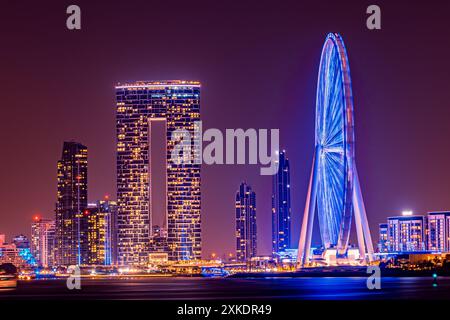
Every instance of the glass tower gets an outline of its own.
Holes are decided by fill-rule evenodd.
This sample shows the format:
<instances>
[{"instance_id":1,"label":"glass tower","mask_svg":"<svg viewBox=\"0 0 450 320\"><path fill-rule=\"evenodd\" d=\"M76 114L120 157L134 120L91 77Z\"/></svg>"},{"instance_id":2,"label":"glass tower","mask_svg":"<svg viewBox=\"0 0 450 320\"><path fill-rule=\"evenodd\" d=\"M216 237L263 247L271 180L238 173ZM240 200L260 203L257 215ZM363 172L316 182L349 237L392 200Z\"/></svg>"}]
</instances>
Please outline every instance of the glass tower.
<instances>
[{"instance_id":1,"label":"glass tower","mask_svg":"<svg viewBox=\"0 0 450 320\"><path fill-rule=\"evenodd\" d=\"M279 163L278 172L273 177L272 208L272 251L273 255L282 252L286 249L290 249L291 233L291 206L290 183L290 174L289 161L286 156L286 152L284 150L279 153Z\"/></svg>"},{"instance_id":2,"label":"glass tower","mask_svg":"<svg viewBox=\"0 0 450 320\"><path fill-rule=\"evenodd\" d=\"M193 138L196 127L196 121L200 121L200 82L173 80L175 81L164 81L138 82L116 85L117 179L118 223L118 261L120 265L132 265L145 264L148 260L152 233L151 188L166 188L166 214L167 238L170 260L184 260L201 259L201 220L200 163L177 163L171 161L171 153L178 142L171 139L176 130L188 131ZM151 152L149 143L151 122L161 120L166 121L166 186L153 186L150 169ZM191 153L195 157L195 147Z\"/></svg>"},{"instance_id":3,"label":"glass tower","mask_svg":"<svg viewBox=\"0 0 450 320\"><path fill-rule=\"evenodd\" d=\"M31 252L37 261L38 265L45 267L49 267L54 265L54 252L55 220L43 219L37 216L33 220L31 227Z\"/></svg>"},{"instance_id":4,"label":"glass tower","mask_svg":"<svg viewBox=\"0 0 450 320\"><path fill-rule=\"evenodd\" d=\"M110 265L115 264L116 232L115 224L116 222L116 210L117 206L115 201L104 200L100 200L93 204L89 204L87 209L83 212L83 220L82 224L86 231L87 241L82 251L83 252L82 257L84 264L93 265Z\"/></svg>"},{"instance_id":5,"label":"glass tower","mask_svg":"<svg viewBox=\"0 0 450 320\"><path fill-rule=\"evenodd\" d=\"M256 211L256 195L250 186L243 182L236 194L235 203L236 233L236 255L237 261L246 261L257 255L257 234Z\"/></svg>"},{"instance_id":6,"label":"glass tower","mask_svg":"<svg viewBox=\"0 0 450 320\"><path fill-rule=\"evenodd\" d=\"M56 216L56 260L58 265L79 265L82 263L81 258L81 251L85 240L81 223L82 214L87 206L87 147L77 142L64 142L62 155L57 164L57 178L58 182L57 193Z\"/></svg>"}]
</instances>

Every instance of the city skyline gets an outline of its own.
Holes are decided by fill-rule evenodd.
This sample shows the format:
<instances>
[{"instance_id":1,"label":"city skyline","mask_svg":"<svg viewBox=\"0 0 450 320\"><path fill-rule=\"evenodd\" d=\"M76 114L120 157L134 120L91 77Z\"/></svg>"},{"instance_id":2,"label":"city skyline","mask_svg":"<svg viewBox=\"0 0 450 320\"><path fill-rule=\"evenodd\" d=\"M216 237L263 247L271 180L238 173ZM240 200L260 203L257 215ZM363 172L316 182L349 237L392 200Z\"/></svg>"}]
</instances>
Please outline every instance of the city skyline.
<instances>
[{"instance_id":1,"label":"city skyline","mask_svg":"<svg viewBox=\"0 0 450 320\"><path fill-rule=\"evenodd\" d=\"M262 15L258 18L252 15L252 8L243 5L242 10L215 11L210 5L188 8L180 4L174 15L186 22L186 30L206 41L185 52L172 52L165 35L157 35L152 39L159 47L143 45L143 50L116 44L117 39L129 37L139 44L152 28L176 34L176 30L161 18L153 22L143 23L143 13L137 12L125 22L136 31L133 35L113 25L124 8L122 4L113 4L105 17L89 21L85 28L99 31L95 34L70 34L56 27L60 24L59 7L45 12L37 6L35 11L46 19L31 17L29 22L19 14L21 6L12 4L12 14L4 20L13 28L17 27L17 36L5 38L4 62L14 55L24 63L23 67L7 63L1 76L3 88L10 94L5 97L5 115L9 120L1 130L2 136L6 137L4 147L12 153L4 162L0 222L2 230L10 238L21 233L29 234L31 217L38 213L47 218L53 218L56 173L54 165L59 156L62 141L73 139L90 147L89 201L100 199L106 194L115 197L114 152L114 84L128 79L165 79L172 78L199 79L203 85L203 112L205 128L262 128L279 127L281 131L281 146L289 151L292 168L292 189L293 243L297 240L309 172L315 83L320 47L326 33L331 30L341 31L350 49L350 62L354 79L355 115L357 119L358 165L371 229L374 234L378 224L389 216L408 208L421 212L450 209L447 163L450 159L449 149L441 147L450 135L446 120L448 95L445 87L448 64L443 63L450 52L441 42L446 36L439 28L439 12L385 3L384 7L389 13L383 20L390 33L373 34L363 28L359 13L365 10L364 5L349 6L349 11L336 18L332 9L338 6L329 3L330 11L323 10L322 4L299 6L297 11L281 7L273 11L263 3L259 9ZM271 249L271 177L259 177L257 167L239 166L206 166L202 174L205 257L212 252L225 253L234 251L233 233L234 227L232 198L237 184L243 180L249 181L258 195L258 221L261 253L270 253ZM92 16L103 11L99 5L82 3L82 7ZM409 22L409 18L420 14L427 28ZM191 13L199 20L197 24L182 17L182 10ZM48 38L39 38L31 26L39 25ZM219 25L231 17L238 23L224 28ZM32 83L25 98L19 89L25 83ZM150 9L160 13L167 9L163 4ZM209 11L219 24L212 18L201 18L201 13ZM313 19L297 12L316 12ZM27 128L17 134L18 123ZM418 77L408 77L410 70L417 72ZM180 39L182 45L190 44L187 39ZM62 44L56 50L52 42ZM404 43L408 43L408 54L404 49ZM16 39L24 39L19 46ZM34 49L36 56L28 55Z\"/></svg>"}]
</instances>

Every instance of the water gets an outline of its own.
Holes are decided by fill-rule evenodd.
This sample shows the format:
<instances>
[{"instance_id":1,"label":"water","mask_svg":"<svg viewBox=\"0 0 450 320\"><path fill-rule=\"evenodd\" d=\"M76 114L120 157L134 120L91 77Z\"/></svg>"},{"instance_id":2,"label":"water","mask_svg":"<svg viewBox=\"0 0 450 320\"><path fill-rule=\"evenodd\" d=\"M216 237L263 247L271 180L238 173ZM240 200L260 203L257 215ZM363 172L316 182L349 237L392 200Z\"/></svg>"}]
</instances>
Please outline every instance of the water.
<instances>
[{"instance_id":1,"label":"water","mask_svg":"<svg viewBox=\"0 0 450 320\"><path fill-rule=\"evenodd\" d=\"M224 300L231 299L254 300L293 299L310 300L358 300L397 299L401 300L420 299L450 299L450 277L440 277L437 286L433 286L433 279L429 277L396 278L392 277L381 278L381 290L368 290L366 284L367 278L362 277L346 278L339 277L321 278L247 278L243 279L221 278L147 278L125 279L81 279L81 290L68 290L65 280L42 280L20 281L16 290L0 290L0 300L7 299L107 299L194 300Z\"/></svg>"}]
</instances>

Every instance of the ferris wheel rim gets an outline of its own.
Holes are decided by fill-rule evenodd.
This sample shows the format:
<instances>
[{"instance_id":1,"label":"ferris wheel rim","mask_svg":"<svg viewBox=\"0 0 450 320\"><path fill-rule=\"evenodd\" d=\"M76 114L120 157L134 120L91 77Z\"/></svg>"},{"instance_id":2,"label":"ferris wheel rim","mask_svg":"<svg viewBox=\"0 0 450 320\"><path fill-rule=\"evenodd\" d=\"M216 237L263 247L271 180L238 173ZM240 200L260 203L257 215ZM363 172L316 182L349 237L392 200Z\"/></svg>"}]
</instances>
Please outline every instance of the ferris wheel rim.
<instances>
[{"instance_id":1,"label":"ferris wheel rim","mask_svg":"<svg viewBox=\"0 0 450 320\"><path fill-rule=\"evenodd\" d=\"M351 198L353 190L354 137L353 112L353 100L351 86L350 72L346 50L342 39L339 34L331 33L327 37L322 49L317 86L316 107L316 128L315 141L319 164L319 176L317 206L319 213L319 219L322 241L326 247L336 245L341 252L345 251L348 245L352 213Z\"/></svg>"}]
</instances>

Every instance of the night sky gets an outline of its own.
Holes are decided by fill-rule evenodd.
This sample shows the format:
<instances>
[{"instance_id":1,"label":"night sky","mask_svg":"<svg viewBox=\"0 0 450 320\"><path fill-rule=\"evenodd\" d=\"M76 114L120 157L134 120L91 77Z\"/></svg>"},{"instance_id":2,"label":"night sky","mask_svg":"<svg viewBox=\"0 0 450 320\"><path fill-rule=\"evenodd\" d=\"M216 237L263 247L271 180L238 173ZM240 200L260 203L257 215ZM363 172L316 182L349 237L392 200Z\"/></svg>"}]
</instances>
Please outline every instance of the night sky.
<instances>
[{"instance_id":1,"label":"night sky","mask_svg":"<svg viewBox=\"0 0 450 320\"><path fill-rule=\"evenodd\" d=\"M0 127L1 146L0 233L6 233L8 238L20 233L29 235L31 218L36 213L53 219L56 196L56 164L65 140L79 141L89 148L89 198L91 202L108 194L115 200L115 114L114 85L119 81L179 79L202 81L201 108L204 128L280 128L282 144L291 162L292 201L294 241L296 247L313 153L316 79L322 45L328 32L341 32L348 51L353 83L357 164L373 238L377 240L377 225L407 208L419 213L434 210L450 210L450 58L450 3L446 1L211 1L4 1L0 12L0 76L2 123ZM259 166L202 166L203 254L234 252L234 196L240 182L245 179L257 193L258 237L258 254L270 253L271 211L271 176L259 176ZM366 7L374 3L380 5L382 12L382 30L372 32L366 28ZM71 4L80 5L82 13L82 31L69 31L66 27L66 7Z\"/></svg>"}]
</instances>

